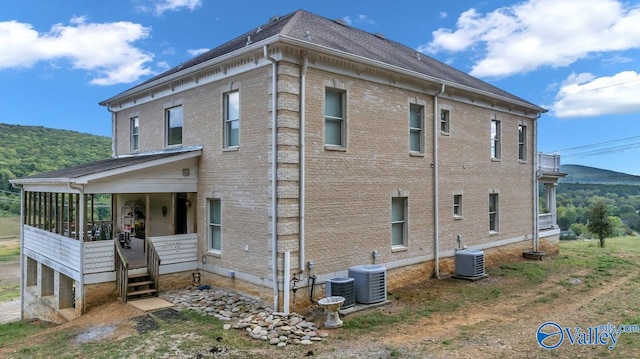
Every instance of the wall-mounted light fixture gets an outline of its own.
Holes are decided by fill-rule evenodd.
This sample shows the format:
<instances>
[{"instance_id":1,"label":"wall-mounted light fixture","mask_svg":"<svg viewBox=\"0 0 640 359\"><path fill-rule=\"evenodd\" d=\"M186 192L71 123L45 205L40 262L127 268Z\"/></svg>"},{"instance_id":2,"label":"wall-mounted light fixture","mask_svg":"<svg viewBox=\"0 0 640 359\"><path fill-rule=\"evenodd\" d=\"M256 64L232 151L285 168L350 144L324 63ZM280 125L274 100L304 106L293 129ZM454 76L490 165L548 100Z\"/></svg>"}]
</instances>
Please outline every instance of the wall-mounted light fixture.
<instances>
[{"instance_id":1,"label":"wall-mounted light fixture","mask_svg":"<svg viewBox=\"0 0 640 359\"><path fill-rule=\"evenodd\" d=\"M163 206L162 209L162 213L163 217L166 217L168 210L166 206Z\"/></svg>"}]
</instances>

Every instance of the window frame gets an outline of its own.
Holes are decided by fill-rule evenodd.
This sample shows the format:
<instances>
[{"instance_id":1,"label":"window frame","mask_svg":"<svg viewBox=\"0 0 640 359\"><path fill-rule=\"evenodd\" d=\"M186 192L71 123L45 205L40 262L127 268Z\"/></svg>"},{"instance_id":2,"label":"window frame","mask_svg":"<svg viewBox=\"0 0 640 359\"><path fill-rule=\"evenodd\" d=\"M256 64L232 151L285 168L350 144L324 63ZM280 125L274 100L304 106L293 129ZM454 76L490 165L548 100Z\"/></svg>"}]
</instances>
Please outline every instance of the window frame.
<instances>
[{"instance_id":1,"label":"window frame","mask_svg":"<svg viewBox=\"0 0 640 359\"><path fill-rule=\"evenodd\" d=\"M347 110L347 91L342 89L326 87L325 89L324 104L324 141L325 149L337 148L342 149L346 148L347 142L347 118L346 114ZM341 117L331 116L327 114L327 96L330 92L337 93L340 97L341 113ZM340 129L340 144L328 143L327 132L327 122L338 122Z\"/></svg>"},{"instance_id":2,"label":"window frame","mask_svg":"<svg viewBox=\"0 0 640 359\"><path fill-rule=\"evenodd\" d=\"M183 144L184 124L184 108L182 104L178 104L169 107L165 107L164 111L165 123L164 130L165 128L165 147L171 147L180 146ZM182 113L180 121L181 122L180 126L180 143L170 143L171 137L171 114L172 110L176 109L180 108Z\"/></svg>"},{"instance_id":3,"label":"window frame","mask_svg":"<svg viewBox=\"0 0 640 359\"><path fill-rule=\"evenodd\" d=\"M491 145L490 151L492 160L501 160L501 121L493 117L491 120L490 131Z\"/></svg>"},{"instance_id":4,"label":"window frame","mask_svg":"<svg viewBox=\"0 0 640 359\"><path fill-rule=\"evenodd\" d=\"M230 91L223 94L223 147L226 149L237 149L240 145L240 97L239 90L233 90L235 91ZM232 95L237 97L238 104L237 113L237 118L233 119L229 119L229 102ZM231 143L231 136L232 132L229 126L233 126L233 123L237 123L237 136L235 144Z\"/></svg>"},{"instance_id":5,"label":"window frame","mask_svg":"<svg viewBox=\"0 0 640 359\"><path fill-rule=\"evenodd\" d=\"M489 196L488 210L489 214L489 233L499 233L499 193L490 193Z\"/></svg>"},{"instance_id":6,"label":"window frame","mask_svg":"<svg viewBox=\"0 0 640 359\"><path fill-rule=\"evenodd\" d=\"M463 197L461 193L454 193L453 196L453 215L454 219L462 219L463 217Z\"/></svg>"},{"instance_id":7,"label":"window frame","mask_svg":"<svg viewBox=\"0 0 640 359\"><path fill-rule=\"evenodd\" d=\"M391 211L390 220L391 224L390 229L390 233L391 249L403 249L408 247L408 197L404 196L400 196L396 197L391 197ZM403 211L401 220L394 220L395 216L394 209L395 208L394 203L396 201L402 201L402 211ZM402 225L402 237L400 243L394 243L394 227L397 227L397 225Z\"/></svg>"},{"instance_id":8,"label":"window frame","mask_svg":"<svg viewBox=\"0 0 640 359\"><path fill-rule=\"evenodd\" d=\"M131 152L135 152L139 151L139 118L138 114L130 117L130 150Z\"/></svg>"},{"instance_id":9,"label":"window frame","mask_svg":"<svg viewBox=\"0 0 640 359\"><path fill-rule=\"evenodd\" d=\"M409 110L409 149L410 153L417 154L424 154L424 105L414 103L410 103ZM417 110L418 118L418 123L420 127L416 127L412 126L412 117L414 113L414 109ZM418 140L418 150L412 148L412 135L417 132Z\"/></svg>"},{"instance_id":10,"label":"window frame","mask_svg":"<svg viewBox=\"0 0 640 359\"><path fill-rule=\"evenodd\" d=\"M222 200L219 198L207 198L207 237L208 252L218 253L222 253L222 241L223 243L222 234ZM214 248L215 244L215 230L217 229L219 237L219 248ZM212 205L216 205L217 203L218 209L218 213L220 218L215 219L215 208L212 214Z\"/></svg>"},{"instance_id":11,"label":"window frame","mask_svg":"<svg viewBox=\"0 0 640 359\"><path fill-rule=\"evenodd\" d=\"M440 133L444 135L449 135L450 133L450 122L451 110L446 108L441 108L440 111ZM443 124L445 125L445 129L443 129Z\"/></svg>"},{"instance_id":12,"label":"window frame","mask_svg":"<svg viewBox=\"0 0 640 359\"><path fill-rule=\"evenodd\" d=\"M518 127L518 158L520 162L526 162L527 160L527 126L524 124L519 124Z\"/></svg>"}]
</instances>

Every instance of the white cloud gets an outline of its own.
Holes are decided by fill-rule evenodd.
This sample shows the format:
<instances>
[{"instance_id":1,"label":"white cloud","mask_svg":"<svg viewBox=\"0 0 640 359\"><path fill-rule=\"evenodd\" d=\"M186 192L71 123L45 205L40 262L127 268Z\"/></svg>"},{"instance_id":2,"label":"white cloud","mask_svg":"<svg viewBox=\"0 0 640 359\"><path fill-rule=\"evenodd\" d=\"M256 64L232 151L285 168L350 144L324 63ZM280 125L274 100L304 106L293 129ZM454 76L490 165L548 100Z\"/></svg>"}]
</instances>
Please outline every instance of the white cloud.
<instances>
[{"instance_id":1,"label":"white cloud","mask_svg":"<svg viewBox=\"0 0 640 359\"><path fill-rule=\"evenodd\" d=\"M184 8L188 9L188 10L192 11L201 6L202 6L202 0L160 0L154 5L154 10L157 15L161 15L167 11L178 11Z\"/></svg>"},{"instance_id":2,"label":"white cloud","mask_svg":"<svg viewBox=\"0 0 640 359\"><path fill-rule=\"evenodd\" d=\"M485 15L472 8L462 13L458 18L455 30L441 28L433 32L433 41L418 48L419 51L434 53L442 51L457 52L471 50L481 53L479 60L473 65L471 75L482 77L497 77L532 71L543 66L559 67L569 65L578 60L591 54L640 48L640 7L625 8L623 3L613 0L531 0L509 7L500 8Z\"/></svg>"},{"instance_id":3,"label":"white cloud","mask_svg":"<svg viewBox=\"0 0 640 359\"><path fill-rule=\"evenodd\" d=\"M356 24L365 24L374 25L376 24L374 20L363 14L359 14L353 20L350 16L346 16L341 19L350 26L355 23Z\"/></svg>"},{"instance_id":4,"label":"white cloud","mask_svg":"<svg viewBox=\"0 0 640 359\"><path fill-rule=\"evenodd\" d=\"M87 23L85 18L77 17L70 20L70 25L54 24L48 33L39 33L29 24L12 21L0 22L0 58L0 70L14 68L28 68L42 61L49 62L53 68L58 65L53 61L68 60L73 68L91 72L94 77L91 83L97 85L107 85L132 82L143 76L153 73L147 65L153 59L153 55L133 46L133 42L148 37L150 29L131 22Z\"/></svg>"},{"instance_id":5,"label":"white cloud","mask_svg":"<svg viewBox=\"0 0 640 359\"><path fill-rule=\"evenodd\" d=\"M439 18L442 19L446 18L448 17L448 13L444 11L440 12L439 13Z\"/></svg>"},{"instance_id":6,"label":"white cloud","mask_svg":"<svg viewBox=\"0 0 640 359\"><path fill-rule=\"evenodd\" d=\"M636 99L640 98L640 73L633 71L624 71L609 77L596 77L590 73L572 74L566 79L556 95L555 102L551 107L556 116L561 118L597 116L607 114L620 114L640 112L640 102Z\"/></svg>"},{"instance_id":7,"label":"white cloud","mask_svg":"<svg viewBox=\"0 0 640 359\"><path fill-rule=\"evenodd\" d=\"M207 52L210 50L207 48L200 48L198 49L188 49L187 52L189 54L192 56L196 56Z\"/></svg>"}]
</instances>

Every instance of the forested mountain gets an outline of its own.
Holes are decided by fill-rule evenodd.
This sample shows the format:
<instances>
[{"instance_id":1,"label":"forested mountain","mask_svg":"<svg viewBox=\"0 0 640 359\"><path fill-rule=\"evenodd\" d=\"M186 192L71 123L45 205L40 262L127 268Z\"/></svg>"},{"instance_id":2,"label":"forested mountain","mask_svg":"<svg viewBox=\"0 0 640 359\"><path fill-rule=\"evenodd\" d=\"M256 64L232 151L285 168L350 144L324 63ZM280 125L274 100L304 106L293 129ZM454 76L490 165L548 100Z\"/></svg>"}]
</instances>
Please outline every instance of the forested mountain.
<instances>
[{"instance_id":1,"label":"forested mountain","mask_svg":"<svg viewBox=\"0 0 640 359\"><path fill-rule=\"evenodd\" d=\"M607 170L591 167L579 165L567 164L569 165L561 165L561 172L567 173L567 177L560 179L560 183L585 184L623 185L636 185L640 186L640 176L631 175L624 173Z\"/></svg>"},{"instance_id":2,"label":"forested mountain","mask_svg":"<svg viewBox=\"0 0 640 359\"><path fill-rule=\"evenodd\" d=\"M7 211L18 214L20 209L19 197L9 192L18 193L7 180L86 163L101 159L109 158L111 154L111 139L107 137L88 134L72 131L47 128L39 126L30 126L12 125L0 123L0 212Z\"/></svg>"}]
</instances>

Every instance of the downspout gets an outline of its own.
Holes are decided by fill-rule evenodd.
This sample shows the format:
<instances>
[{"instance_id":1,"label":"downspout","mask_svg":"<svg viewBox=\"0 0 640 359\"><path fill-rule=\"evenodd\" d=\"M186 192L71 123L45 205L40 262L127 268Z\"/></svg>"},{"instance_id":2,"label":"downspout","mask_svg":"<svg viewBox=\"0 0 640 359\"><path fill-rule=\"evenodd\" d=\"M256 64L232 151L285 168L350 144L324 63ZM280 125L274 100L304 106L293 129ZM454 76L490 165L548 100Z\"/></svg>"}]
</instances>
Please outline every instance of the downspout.
<instances>
[{"instance_id":1,"label":"downspout","mask_svg":"<svg viewBox=\"0 0 640 359\"><path fill-rule=\"evenodd\" d=\"M79 267L80 269L79 284L76 290L76 296L78 293L78 289L80 290L81 304L81 313L85 313L85 307L84 274L84 263L85 259L84 252L84 238L86 226L85 219L85 201L84 186L75 186L69 182L68 184L69 188L75 190L79 191L80 195L80 205L78 211L79 223L79 227L80 257L80 263Z\"/></svg>"},{"instance_id":2,"label":"downspout","mask_svg":"<svg viewBox=\"0 0 640 359\"><path fill-rule=\"evenodd\" d=\"M25 198L23 185L19 184L12 183L12 186L17 189L20 189L21 196L20 197L21 204L20 219L20 299L20 320L24 319L23 312L24 314L24 288L25 274L24 251L24 229L25 219L24 215L25 207Z\"/></svg>"},{"instance_id":3,"label":"downspout","mask_svg":"<svg viewBox=\"0 0 640 359\"><path fill-rule=\"evenodd\" d=\"M540 117L542 113L538 113L538 115L533 121L533 203L533 216L534 214L533 223L533 251L538 251L539 233L539 196L538 167L537 135L537 121Z\"/></svg>"},{"instance_id":4,"label":"downspout","mask_svg":"<svg viewBox=\"0 0 640 359\"><path fill-rule=\"evenodd\" d=\"M116 125L116 113L110 109L109 104L107 104L107 108L110 113L111 113L112 121L112 158L116 157L117 146Z\"/></svg>"},{"instance_id":5,"label":"downspout","mask_svg":"<svg viewBox=\"0 0 640 359\"><path fill-rule=\"evenodd\" d=\"M438 139L439 127L438 104L438 97L445 92L445 85L443 82L439 92L435 93L434 97L433 120L433 169L434 185L433 184L434 209L434 276L439 279L440 278L439 267L439 199L438 192L439 194L438 153Z\"/></svg>"},{"instance_id":6,"label":"downspout","mask_svg":"<svg viewBox=\"0 0 640 359\"><path fill-rule=\"evenodd\" d=\"M272 132L272 161L271 168L272 176L271 180L272 184L271 188L272 200L271 206L272 220L271 226L272 238L272 265L274 310L278 312L278 304L279 300L278 285L277 260L277 172L277 125L276 121L277 117L277 61L268 55L268 49L266 44L263 48L263 54L265 58L272 62L272 112L271 116Z\"/></svg>"},{"instance_id":7,"label":"downspout","mask_svg":"<svg viewBox=\"0 0 640 359\"><path fill-rule=\"evenodd\" d=\"M299 211L300 212L299 227L300 236L299 241L299 267L301 272L304 272L305 268L305 207L306 185L306 176L305 165L306 161L305 140L306 100L305 102L306 88L306 74L308 66L308 59L306 55L304 55L303 64L301 71L300 88L300 170L300 188Z\"/></svg>"}]
</instances>

